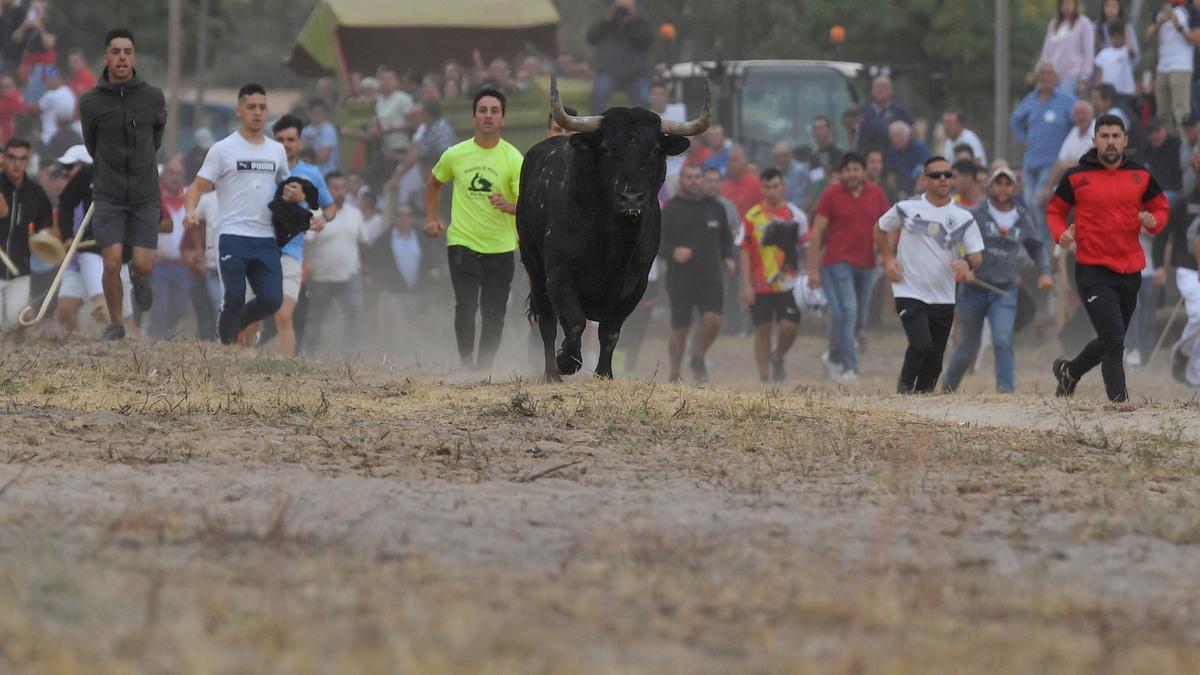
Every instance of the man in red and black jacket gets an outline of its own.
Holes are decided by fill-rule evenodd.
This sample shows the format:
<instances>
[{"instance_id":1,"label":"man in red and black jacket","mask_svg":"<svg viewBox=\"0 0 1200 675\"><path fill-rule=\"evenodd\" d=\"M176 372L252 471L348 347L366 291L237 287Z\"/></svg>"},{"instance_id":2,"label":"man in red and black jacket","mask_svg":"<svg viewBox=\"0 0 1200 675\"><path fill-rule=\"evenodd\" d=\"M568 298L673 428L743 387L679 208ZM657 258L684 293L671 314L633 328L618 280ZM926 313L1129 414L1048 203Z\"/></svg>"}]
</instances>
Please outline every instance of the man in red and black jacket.
<instances>
[{"instance_id":1,"label":"man in red and black jacket","mask_svg":"<svg viewBox=\"0 0 1200 675\"><path fill-rule=\"evenodd\" d=\"M1076 286L1084 307L1098 335L1073 360L1055 359L1052 369L1057 381L1056 396L1072 396L1079 378L1100 364L1108 398L1115 403L1128 400L1122 356L1125 334L1136 305L1145 255L1138 238L1142 230L1155 235L1165 227L1169 210L1166 196L1147 168L1124 157L1128 138L1122 119L1106 113L1095 121L1094 147L1063 175L1047 208L1047 221L1052 238L1065 250L1076 244ZM1076 221L1068 227L1067 217L1074 208Z\"/></svg>"}]
</instances>

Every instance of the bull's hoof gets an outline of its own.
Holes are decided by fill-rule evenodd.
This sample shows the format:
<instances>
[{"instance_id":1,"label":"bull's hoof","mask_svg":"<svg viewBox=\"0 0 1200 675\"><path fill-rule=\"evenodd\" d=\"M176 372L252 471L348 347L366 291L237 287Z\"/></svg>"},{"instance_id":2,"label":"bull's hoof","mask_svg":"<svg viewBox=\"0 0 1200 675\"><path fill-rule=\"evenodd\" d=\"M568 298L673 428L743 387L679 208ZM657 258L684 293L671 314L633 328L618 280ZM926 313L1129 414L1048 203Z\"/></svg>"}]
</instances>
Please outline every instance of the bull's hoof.
<instances>
[{"instance_id":1,"label":"bull's hoof","mask_svg":"<svg viewBox=\"0 0 1200 675\"><path fill-rule=\"evenodd\" d=\"M559 351L557 355L557 363L560 373L566 375L570 375L578 372L582 366L581 359L565 351Z\"/></svg>"},{"instance_id":2,"label":"bull's hoof","mask_svg":"<svg viewBox=\"0 0 1200 675\"><path fill-rule=\"evenodd\" d=\"M615 378L611 369L604 369L598 368L595 372L595 378L602 379L611 380Z\"/></svg>"},{"instance_id":3,"label":"bull's hoof","mask_svg":"<svg viewBox=\"0 0 1200 675\"><path fill-rule=\"evenodd\" d=\"M556 371L547 370L544 375L545 381L548 383L562 383L562 376Z\"/></svg>"}]
</instances>

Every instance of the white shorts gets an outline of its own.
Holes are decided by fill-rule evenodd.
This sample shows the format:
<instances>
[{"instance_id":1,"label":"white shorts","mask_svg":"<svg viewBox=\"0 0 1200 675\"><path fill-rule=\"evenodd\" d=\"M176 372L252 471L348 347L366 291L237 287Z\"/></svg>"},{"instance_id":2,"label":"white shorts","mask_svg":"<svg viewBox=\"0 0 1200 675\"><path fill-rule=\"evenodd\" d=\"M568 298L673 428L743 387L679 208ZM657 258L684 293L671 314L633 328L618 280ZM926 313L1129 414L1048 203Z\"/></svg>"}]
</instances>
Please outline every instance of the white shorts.
<instances>
[{"instance_id":1,"label":"white shorts","mask_svg":"<svg viewBox=\"0 0 1200 675\"><path fill-rule=\"evenodd\" d=\"M59 292L59 298L73 298L86 301L103 295L103 259L99 254L84 253L77 255L78 269L70 268L66 271ZM132 295L132 287L127 266L123 266L121 273L123 292L122 312L125 317L133 316Z\"/></svg>"},{"instance_id":2,"label":"white shorts","mask_svg":"<svg viewBox=\"0 0 1200 675\"><path fill-rule=\"evenodd\" d=\"M30 277L26 275L10 280L0 280L0 330L8 330L17 326L20 313L29 303Z\"/></svg>"},{"instance_id":3,"label":"white shorts","mask_svg":"<svg viewBox=\"0 0 1200 675\"><path fill-rule=\"evenodd\" d=\"M298 300L301 286L302 266L300 261L289 255L281 255L281 264L283 275L283 280L282 285L284 297L294 301Z\"/></svg>"}]
</instances>

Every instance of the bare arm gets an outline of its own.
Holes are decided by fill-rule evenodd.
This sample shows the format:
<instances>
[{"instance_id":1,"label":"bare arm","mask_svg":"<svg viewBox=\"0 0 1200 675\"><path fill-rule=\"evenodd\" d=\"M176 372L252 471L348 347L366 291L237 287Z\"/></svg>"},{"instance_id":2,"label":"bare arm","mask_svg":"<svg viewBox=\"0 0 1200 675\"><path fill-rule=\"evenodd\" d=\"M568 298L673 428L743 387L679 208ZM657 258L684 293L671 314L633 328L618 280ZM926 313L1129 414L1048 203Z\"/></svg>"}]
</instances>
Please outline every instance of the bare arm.
<instances>
[{"instance_id":1,"label":"bare arm","mask_svg":"<svg viewBox=\"0 0 1200 675\"><path fill-rule=\"evenodd\" d=\"M814 288L820 285L821 281L820 260L823 249L823 237L828 225L828 217L820 214L815 216L810 234L809 244L806 251L806 269L810 287Z\"/></svg>"},{"instance_id":2,"label":"bare arm","mask_svg":"<svg viewBox=\"0 0 1200 675\"><path fill-rule=\"evenodd\" d=\"M435 177L431 176L426 186L425 197L426 224L424 231L428 237L435 238L447 229L446 225L441 222L438 207L440 200L442 185Z\"/></svg>"},{"instance_id":3,"label":"bare arm","mask_svg":"<svg viewBox=\"0 0 1200 675\"><path fill-rule=\"evenodd\" d=\"M214 189L213 183L207 179L197 176L187 190L185 197L185 206L184 225L188 227L192 227L200 223L200 218L196 211L201 197Z\"/></svg>"}]
</instances>

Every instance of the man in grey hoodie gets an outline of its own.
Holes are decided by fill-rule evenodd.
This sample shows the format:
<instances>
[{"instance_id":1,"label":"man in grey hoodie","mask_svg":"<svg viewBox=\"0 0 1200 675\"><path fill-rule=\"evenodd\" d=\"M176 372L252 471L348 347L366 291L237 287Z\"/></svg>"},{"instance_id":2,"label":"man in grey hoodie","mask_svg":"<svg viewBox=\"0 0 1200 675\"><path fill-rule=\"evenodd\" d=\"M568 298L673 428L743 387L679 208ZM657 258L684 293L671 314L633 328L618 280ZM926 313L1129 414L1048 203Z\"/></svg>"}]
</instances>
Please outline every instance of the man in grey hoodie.
<instances>
[{"instance_id":1,"label":"man in grey hoodie","mask_svg":"<svg viewBox=\"0 0 1200 675\"><path fill-rule=\"evenodd\" d=\"M149 85L135 73L136 58L133 34L123 27L108 31L105 41L105 68L96 87L81 96L80 113L84 142L94 161L92 232L104 259L103 289L110 317L118 317L102 334L107 341L125 338L124 327L120 322L123 294L120 272L123 264L129 263L135 305L143 312L148 311L152 303L150 280L156 253L161 200L156 154L161 144L166 122L165 99L161 90Z\"/></svg>"},{"instance_id":2,"label":"man in grey hoodie","mask_svg":"<svg viewBox=\"0 0 1200 675\"><path fill-rule=\"evenodd\" d=\"M1014 202L1016 187L1015 173L1009 168L997 168L990 178L989 197L971 210L985 243L982 266L960 278L957 307L961 329L961 339L952 356L944 378L944 388L948 393L957 389L969 365L974 362L980 347L984 320L990 323L995 357L996 390L1000 393L1012 393L1015 389L1015 368L1013 352L1013 338L1017 309L1017 283L1020 261L1020 248L1024 247L1039 271L1038 290L1045 292L1052 286L1051 268L1049 254L1029 213Z\"/></svg>"}]
</instances>

